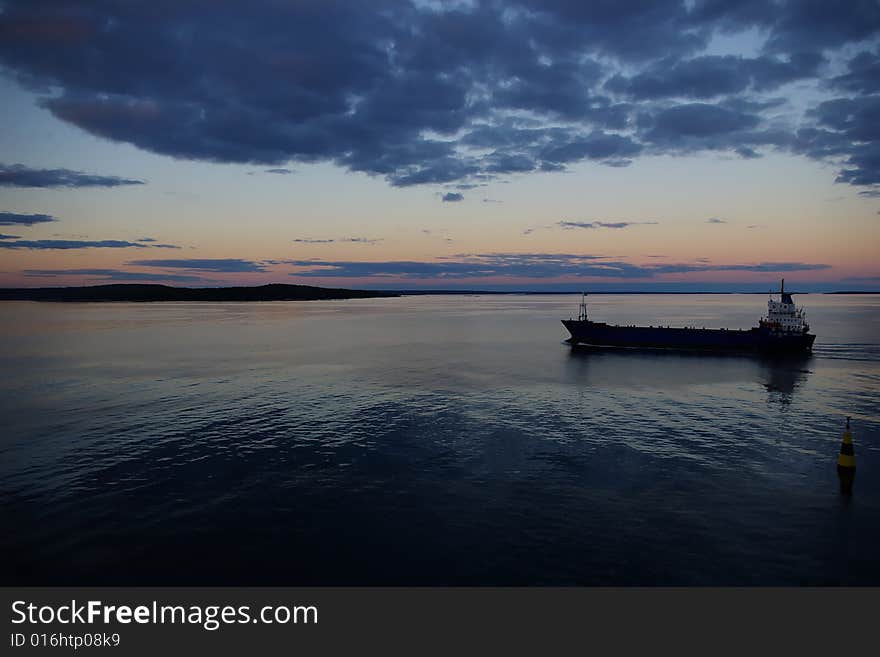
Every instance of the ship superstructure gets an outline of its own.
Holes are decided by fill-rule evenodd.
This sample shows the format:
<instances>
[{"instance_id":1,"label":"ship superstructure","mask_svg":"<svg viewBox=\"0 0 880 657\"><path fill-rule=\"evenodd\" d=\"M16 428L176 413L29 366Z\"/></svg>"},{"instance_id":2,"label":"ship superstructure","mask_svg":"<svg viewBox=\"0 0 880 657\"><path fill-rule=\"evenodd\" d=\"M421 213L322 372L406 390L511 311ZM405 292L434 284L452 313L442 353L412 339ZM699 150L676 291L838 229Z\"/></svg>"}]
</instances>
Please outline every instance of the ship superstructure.
<instances>
[{"instance_id":1,"label":"ship superstructure","mask_svg":"<svg viewBox=\"0 0 880 657\"><path fill-rule=\"evenodd\" d=\"M784 279L782 279L780 290L780 300L776 301L772 297L768 302L768 309L767 316L759 321L759 327L784 333L807 333L809 329L803 308L797 308L790 294L784 291Z\"/></svg>"}]
</instances>

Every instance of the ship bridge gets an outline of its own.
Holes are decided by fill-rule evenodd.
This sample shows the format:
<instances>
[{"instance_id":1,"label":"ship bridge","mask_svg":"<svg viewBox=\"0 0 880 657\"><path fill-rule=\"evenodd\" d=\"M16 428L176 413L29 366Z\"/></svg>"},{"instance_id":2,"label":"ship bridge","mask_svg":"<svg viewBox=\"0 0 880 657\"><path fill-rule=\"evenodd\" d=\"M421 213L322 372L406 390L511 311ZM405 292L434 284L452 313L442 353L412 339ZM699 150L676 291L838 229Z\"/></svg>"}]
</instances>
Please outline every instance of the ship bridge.
<instances>
[{"instance_id":1,"label":"ship bridge","mask_svg":"<svg viewBox=\"0 0 880 657\"><path fill-rule=\"evenodd\" d=\"M761 320L761 326L768 328L785 332L806 332L809 328L805 319L804 309L798 309L795 304L790 293L786 293L784 289L784 279L782 279L780 291L780 301L771 298L768 302L768 311L767 318Z\"/></svg>"}]
</instances>

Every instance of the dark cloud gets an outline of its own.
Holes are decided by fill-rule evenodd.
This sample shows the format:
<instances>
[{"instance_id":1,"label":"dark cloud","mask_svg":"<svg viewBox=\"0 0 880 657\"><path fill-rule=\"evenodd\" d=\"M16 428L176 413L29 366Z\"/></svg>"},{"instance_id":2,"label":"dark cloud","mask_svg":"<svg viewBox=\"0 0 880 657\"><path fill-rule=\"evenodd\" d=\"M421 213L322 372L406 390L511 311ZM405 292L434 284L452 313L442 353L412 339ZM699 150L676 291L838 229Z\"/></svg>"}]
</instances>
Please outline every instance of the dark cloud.
<instances>
[{"instance_id":1,"label":"dark cloud","mask_svg":"<svg viewBox=\"0 0 880 657\"><path fill-rule=\"evenodd\" d=\"M832 85L848 92L866 94L880 93L880 49L873 52L867 51L860 52L848 62L848 72L832 79Z\"/></svg>"},{"instance_id":2,"label":"dark cloud","mask_svg":"<svg viewBox=\"0 0 880 657\"><path fill-rule=\"evenodd\" d=\"M486 157L486 171L495 174L520 173L524 173L532 171L538 166L533 158L526 154L504 153L494 152Z\"/></svg>"},{"instance_id":3,"label":"dark cloud","mask_svg":"<svg viewBox=\"0 0 880 657\"><path fill-rule=\"evenodd\" d=\"M13 249L48 250L66 250L90 248L149 248L144 244L120 240L67 240L46 239L42 240L20 240L0 243L0 248Z\"/></svg>"},{"instance_id":4,"label":"dark cloud","mask_svg":"<svg viewBox=\"0 0 880 657\"><path fill-rule=\"evenodd\" d=\"M583 160L594 160L603 164L615 166L629 163L629 158L638 154L644 148L630 137L595 129L588 132L575 127L524 127L514 120L494 125L478 125L462 137L463 144L484 150L495 144L504 147L485 155L481 161L485 171L490 174L524 173L535 170L548 171L564 170L566 164Z\"/></svg>"},{"instance_id":5,"label":"dark cloud","mask_svg":"<svg viewBox=\"0 0 880 657\"><path fill-rule=\"evenodd\" d=\"M760 153L753 148L745 146L738 146L734 150L741 158L746 159L756 159L761 157Z\"/></svg>"},{"instance_id":6,"label":"dark cloud","mask_svg":"<svg viewBox=\"0 0 880 657\"><path fill-rule=\"evenodd\" d=\"M755 90L772 89L792 81L815 77L819 66L824 60L820 53L793 53L787 60L769 56L750 58L730 55L722 56L702 56L683 61L665 60L657 63L647 70L631 77L626 77L620 74L614 75L604 84L608 90L641 100L676 97L708 99L719 96L742 93L750 89Z\"/></svg>"},{"instance_id":7,"label":"dark cloud","mask_svg":"<svg viewBox=\"0 0 880 657\"><path fill-rule=\"evenodd\" d=\"M0 240L17 239L21 238L20 237L20 236L13 235L9 235L0 233Z\"/></svg>"},{"instance_id":8,"label":"dark cloud","mask_svg":"<svg viewBox=\"0 0 880 657\"><path fill-rule=\"evenodd\" d=\"M286 175L294 173L293 169L285 168L270 168L265 170L266 173L278 174L282 175Z\"/></svg>"},{"instance_id":9,"label":"dark cloud","mask_svg":"<svg viewBox=\"0 0 880 657\"><path fill-rule=\"evenodd\" d=\"M463 201L464 197L461 193L455 192L448 192L442 195L442 202L458 202Z\"/></svg>"},{"instance_id":10,"label":"dark cloud","mask_svg":"<svg viewBox=\"0 0 880 657\"><path fill-rule=\"evenodd\" d=\"M830 129L850 142L874 142L880 139L880 95L871 95L855 98L841 98L823 102L811 114L816 117L819 127Z\"/></svg>"},{"instance_id":11,"label":"dark cloud","mask_svg":"<svg viewBox=\"0 0 880 657\"><path fill-rule=\"evenodd\" d=\"M766 124L761 115L762 108L749 103L729 99L722 104L700 103L690 103L645 111L639 116L640 136L646 143L645 152L656 154L687 154L702 151L732 151L746 159L760 157L762 148L792 149L797 139L789 128Z\"/></svg>"},{"instance_id":12,"label":"dark cloud","mask_svg":"<svg viewBox=\"0 0 880 657\"><path fill-rule=\"evenodd\" d=\"M843 6L821 0L790 0L782 6L783 11L777 16L766 49L773 51L783 51L800 48L804 43L816 48L834 48L850 42L856 42L875 36L880 28L880 4L873 0L850 0ZM768 13L776 8L768 4L767 9Z\"/></svg>"},{"instance_id":13,"label":"dark cloud","mask_svg":"<svg viewBox=\"0 0 880 657\"><path fill-rule=\"evenodd\" d=\"M880 28L880 6L873 0L848 0L845 6L822 0L785 0L770 3L763 0L697 0L688 18L694 26L712 24L725 31L730 32L756 27L767 32L766 51L775 53L797 51L807 44L816 49L836 48L850 42L857 42L875 35Z\"/></svg>"},{"instance_id":14,"label":"dark cloud","mask_svg":"<svg viewBox=\"0 0 880 657\"><path fill-rule=\"evenodd\" d=\"M290 274L297 277L338 278L430 279L439 280L474 278L507 277L541 279L563 277L594 277L619 279L650 278L662 274L719 271L741 271L774 273L828 269L831 265L791 262L771 262L752 264L713 265L707 264L660 264L640 265L589 255L557 254L475 254L455 256L432 262L408 261L369 262L347 261L293 260L288 263L302 269Z\"/></svg>"},{"instance_id":15,"label":"dark cloud","mask_svg":"<svg viewBox=\"0 0 880 657\"><path fill-rule=\"evenodd\" d=\"M546 32L555 40L559 48L577 44L593 52L610 55L631 63L654 59L658 51L683 56L704 48L708 43L710 31L706 26L690 22L686 3L679 0L620 2L616 0L594 0L587 2L576 0L523 0L520 4L537 15Z\"/></svg>"},{"instance_id":16,"label":"dark cloud","mask_svg":"<svg viewBox=\"0 0 880 657\"><path fill-rule=\"evenodd\" d=\"M114 187L126 185L141 185L145 183L141 180L129 179L115 176L97 175L64 169L33 169L20 164L7 165L0 163L0 186L45 188L60 187L76 188L81 187ZM2 14L0 14L0 25L2 25Z\"/></svg>"},{"instance_id":17,"label":"dark cloud","mask_svg":"<svg viewBox=\"0 0 880 657\"><path fill-rule=\"evenodd\" d=\"M527 0L424 3L395 0L362 3L316 0L247 2L186 0L154 6L117 0L5 0L0 18L0 62L8 73L42 97L41 104L56 117L97 136L177 158L262 165L270 173L289 173L292 162L324 162L387 179L392 185L453 184L470 188L499 176L561 170L584 160L619 167L644 154L728 151L750 159L771 148L844 164L839 181L862 186L880 178L874 139L861 139L873 121L867 108L846 126L832 125L830 112L847 109L840 105L799 118L792 104L767 102L787 83L808 79L841 96L833 102L862 104L878 90L876 37L880 30L880 5L874 0L850 0L844 8L826 0L637 0ZM63 186L138 184L142 181L63 170L29 170L17 165L0 169L0 185ZM750 29L763 40L754 56L710 55L705 50L715 36L737 34ZM847 60L847 70L826 81L824 62Z\"/></svg>"},{"instance_id":18,"label":"dark cloud","mask_svg":"<svg viewBox=\"0 0 880 657\"><path fill-rule=\"evenodd\" d=\"M588 135L571 135L569 139L556 139L540 152L542 161L559 164L586 159L599 160L606 160L610 158L624 159L634 156L642 150L642 146L625 136L594 131Z\"/></svg>"},{"instance_id":19,"label":"dark cloud","mask_svg":"<svg viewBox=\"0 0 880 657\"><path fill-rule=\"evenodd\" d=\"M148 237L141 237L143 238L139 238L135 241L141 242L148 243L158 242L155 238Z\"/></svg>"},{"instance_id":20,"label":"dark cloud","mask_svg":"<svg viewBox=\"0 0 880 657\"><path fill-rule=\"evenodd\" d=\"M24 225L29 226L40 223L44 223L57 221L57 219L49 215L43 214L24 214L5 212L0 212L0 225Z\"/></svg>"},{"instance_id":21,"label":"dark cloud","mask_svg":"<svg viewBox=\"0 0 880 657\"><path fill-rule=\"evenodd\" d=\"M24 270L25 276L34 277L85 276L97 278L101 280L120 281L163 281L188 282L205 280L200 277L187 275L146 273L109 269L60 269L58 270Z\"/></svg>"},{"instance_id":22,"label":"dark cloud","mask_svg":"<svg viewBox=\"0 0 880 657\"><path fill-rule=\"evenodd\" d=\"M752 129L759 125L760 117L752 113L736 111L721 106L703 103L692 103L677 106L657 112L646 119L650 126L645 138L653 142L676 144L688 139L702 139L709 140L713 138Z\"/></svg>"},{"instance_id":23,"label":"dark cloud","mask_svg":"<svg viewBox=\"0 0 880 657\"><path fill-rule=\"evenodd\" d=\"M150 259L132 261L126 264L130 265L172 269L179 269L226 273L259 272L265 271L265 267L260 262L238 259Z\"/></svg>"},{"instance_id":24,"label":"dark cloud","mask_svg":"<svg viewBox=\"0 0 880 657\"><path fill-rule=\"evenodd\" d=\"M873 185L880 184L880 141L857 147L854 151L846 160L848 167L841 170L836 180L854 185Z\"/></svg>"},{"instance_id":25,"label":"dark cloud","mask_svg":"<svg viewBox=\"0 0 880 657\"><path fill-rule=\"evenodd\" d=\"M816 119L818 128L799 132L799 148L813 157L836 157L843 160L843 167L836 180L856 185L880 185L880 94L851 98L840 98L823 102L809 113Z\"/></svg>"}]
</instances>

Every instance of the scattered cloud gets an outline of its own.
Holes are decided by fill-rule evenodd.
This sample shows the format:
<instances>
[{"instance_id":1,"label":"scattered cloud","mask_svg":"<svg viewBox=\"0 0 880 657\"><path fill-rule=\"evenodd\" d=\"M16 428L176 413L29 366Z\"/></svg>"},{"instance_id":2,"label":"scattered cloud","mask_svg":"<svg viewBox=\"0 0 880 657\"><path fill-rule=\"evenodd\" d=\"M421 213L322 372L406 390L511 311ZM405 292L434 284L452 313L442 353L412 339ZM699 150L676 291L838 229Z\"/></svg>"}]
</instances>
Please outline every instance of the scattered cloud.
<instances>
[{"instance_id":1,"label":"scattered cloud","mask_svg":"<svg viewBox=\"0 0 880 657\"><path fill-rule=\"evenodd\" d=\"M364 244L372 245L383 242L384 238L347 237L346 237L344 238L324 238L318 239L300 238L292 240L294 243L309 244L351 243Z\"/></svg>"},{"instance_id":2,"label":"scattered cloud","mask_svg":"<svg viewBox=\"0 0 880 657\"><path fill-rule=\"evenodd\" d=\"M455 240L449 237L447 229L422 229L421 231L424 235L438 239L442 241L447 244L452 244Z\"/></svg>"},{"instance_id":3,"label":"scattered cloud","mask_svg":"<svg viewBox=\"0 0 880 657\"><path fill-rule=\"evenodd\" d=\"M20 237L20 236L13 235L9 235L0 233L0 240L17 239L21 238Z\"/></svg>"},{"instance_id":4,"label":"scattered cloud","mask_svg":"<svg viewBox=\"0 0 880 657\"><path fill-rule=\"evenodd\" d=\"M553 224L528 228L523 231L522 235L530 235L539 230L564 229L562 230L585 229L589 230L596 229L612 229L617 230L639 225L656 225L660 222L653 221L575 221L563 220Z\"/></svg>"},{"instance_id":5,"label":"scattered cloud","mask_svg":"<svg viewBox=\"0 0 880 657\"><path fill-rule=\"evenodd\" d=\"M5 236L5 240L16 240L0 242L0 248L11 249L46 250L70 250L92 248L149 248L180 249L180 246L170 244L146 243L142 240L134 242L125 240L99 240L77 239L53 239L27 240L21 239L16 236Z\"/></svg>"},{"instance_id":6,"label":"scattered cloud","mask_svg":"<svg viewBox=\"0 0 880 657\"><path fill-rule=\"evenodd\" d=\"M114 187L128 185L143 185L144 181L113 176L91 174L65 169L40 169L30 168L20 164L0 164L0 186L17 187L51 188L60 187L76 188L83 187ZM3 28L3 15L0 13L0 32Z\"/></svg>"},{"instance_id":7,"label":"scattered cloud","mask_svg":"<svg viewBox=\"0 0 880 657\"><path fill-rule=\"evenodd\" d=\"M486 198L482 199L483 204L484 203L498 204L503 203L503 201L490 198Z\"/></svg>"},{"instance_id":8,"label":"scattered cloud","mask_svg":"<svg viewBox=\"0 0 880 657\"><path fill-rule=\"evenodd\" d=\"M294 173L293 169L285 168L270 168L265 170L266 173L285 175Z\"/></svg>"},{"instance_id":9,"label":"scattered cloud","mask_svg":"<svg viewBox=\"0 0 880 657\"><path fill-rule=\"evenodd\" d=\"M181 159L260 165L280 174L292 163L331 162L345 169L383 177L394 186L451 183L464 190L510 174L563 170L580 161L620 167L643 155L725 151L753 159L772 149L834 163L841 183L864 186L880 182L880 142L877 135L880 5L871 1L848 2L845 12L832 3L791 1L770 3L705 0L618 3L527 0L440 3L384 0L380 12L370 3L277 2L270 0L226 4L206 22L195 1L174 2L158 13L141 3L70 0L60 3L6 0L0 18L0 63L11 76L41 96L41 104L57 118L99 137ZM0 185L63 186L138 184L142 181L56 170L2 168ZM716 54L708 50L715 36L759 34L754 53ZM793 81L820 92L806 114L785 95Z\"/></svg>"},{"instance_id":10,"label":"scattered cloud","mask_svg":"<svg viewBox=\"0 0 880 657\"><path fill-rule=\"evenodd\" d=\"M464 197L463 194L456 192L448 192L442 195L442 202L458 202L463 201Z\"/></svg>"},{"instance_id":11,"label":"scattered cloud","mask_svg":"<svg viewBox=\"0 0 880 657\"><path fill-rule=\"evenodd\" d=\"M179 269L227 273L260 272L266 271L263 263L248 260L236 259L150 259L146 260L137 260L125 263L129 265L173 269Z\"/></svg>"},{"instance_id":12,"label":"scattered cloud","mask_svg":"<svg viewBox=\"0 0 880 657\"><path fill-rule=\"evenodd\" d=\"M140 243L144 243L154 248L177 249L181 249L182 247L178 245L159 243L157 239L150 237L143 237L135 240Z\"/></svg>"},{"instance_id":13,"label":"scattered cloud","mask_svg":"<svg viewBox=\"0 0 880 657\"><path fill-rule=\"evenodd\" d=\"M54 270L30 269L23 272L27 277L36 277L49 278L63 276L80 276L93 277L103 280L130 282L131 281L155 281L188 282L201 281L206 280L197 276L173 274L161 274L141 272L135 272L111 269L60 269Z\"/></svg>"},{"instance_id":14,"label":"scattered cloud","mask_svg":"<svg viewBox=\"0 0 880 657\"><path fill-rule=\"evenodd\" d=\"M713 265L702 263L672 263L640 265L593 255L523 253L519 254L494 253L490 254L462 254L432 261L389 261L383 262L296 260L288 262L300 269L289 275L298 277L339 278L430 279L440 280L455 279L503 277L542 279L568 277L590 277L620 279L649 278L664 274L723 271L741 271L775 273L794 271L807 271L828 269L831 265L794 262L765 262L754 264Z\"/></svg>"},{"instance_id":15,"label":"scattered cloud","mask_svg":"<svg viewBox=\"0 0 880 657\"><path fill-rule=\"evenodd\" d=\"M625 221L615 222L607 222L599 221L589 222L567 221L560 221L555 225L567 230L574 229L595 229L599 228L618 229L622 229L636 225L655 225L659 223L655 221L643 221L629 222Z\"/></svg>"},{"instance_id":16,"label":"scattered cloud","mask_svg":"<svg viewBox=\"0 0 880 657\"><path fill-rule=\"evenodd\" d=\"M726 224L727 222L726 220L715 217L713 217L706 220L706 223L715 224Z\"/></svg>"},{"instance_id":17,"label":"scattered cloud","mask_svg":"<svg viewBox=\"0 0 880 657\"><path fill-rule=\"evenodd\" d=\"M41 223L55 222L57 219L51 215L41 214L23 214L7 212L0 212L0 225L22 225L29 226Z\"/></svg>"},{"instance_id":18,"label":"scattered cloud","mask_svg":"<svg viewBox=\"0 0 880 657\"><path fill-rule=\"evenodd\" d=\"M146 244L121 240L66 240L46 239L44 240L19 240L0 243L0 248L13 249L48 250L66 250L92 248L149 248Z\"/></svg>"}]
</instances>

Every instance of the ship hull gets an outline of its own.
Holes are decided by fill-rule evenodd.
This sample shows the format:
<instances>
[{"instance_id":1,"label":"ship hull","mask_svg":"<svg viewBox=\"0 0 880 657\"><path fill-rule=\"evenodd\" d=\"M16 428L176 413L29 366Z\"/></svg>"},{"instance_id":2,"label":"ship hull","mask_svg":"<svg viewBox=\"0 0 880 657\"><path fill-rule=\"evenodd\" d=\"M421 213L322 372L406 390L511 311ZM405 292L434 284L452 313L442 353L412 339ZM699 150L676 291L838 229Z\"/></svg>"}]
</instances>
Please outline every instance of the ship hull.
<instances>
[{"instance_id":1,"label":"ship hull","mask_svg":"<svg viewBox=\"0 0 880 657\"><path fill-rule=\"evenodd\" d=\"M572 346L577 344L625 348L644 348L744 352L779 353L807 353L811 351L815 336L808 333L780 333L761 328L745 330L620 326L584 320L561 320L572 336L568 341Z\"/></svg>"}]
</instances>

